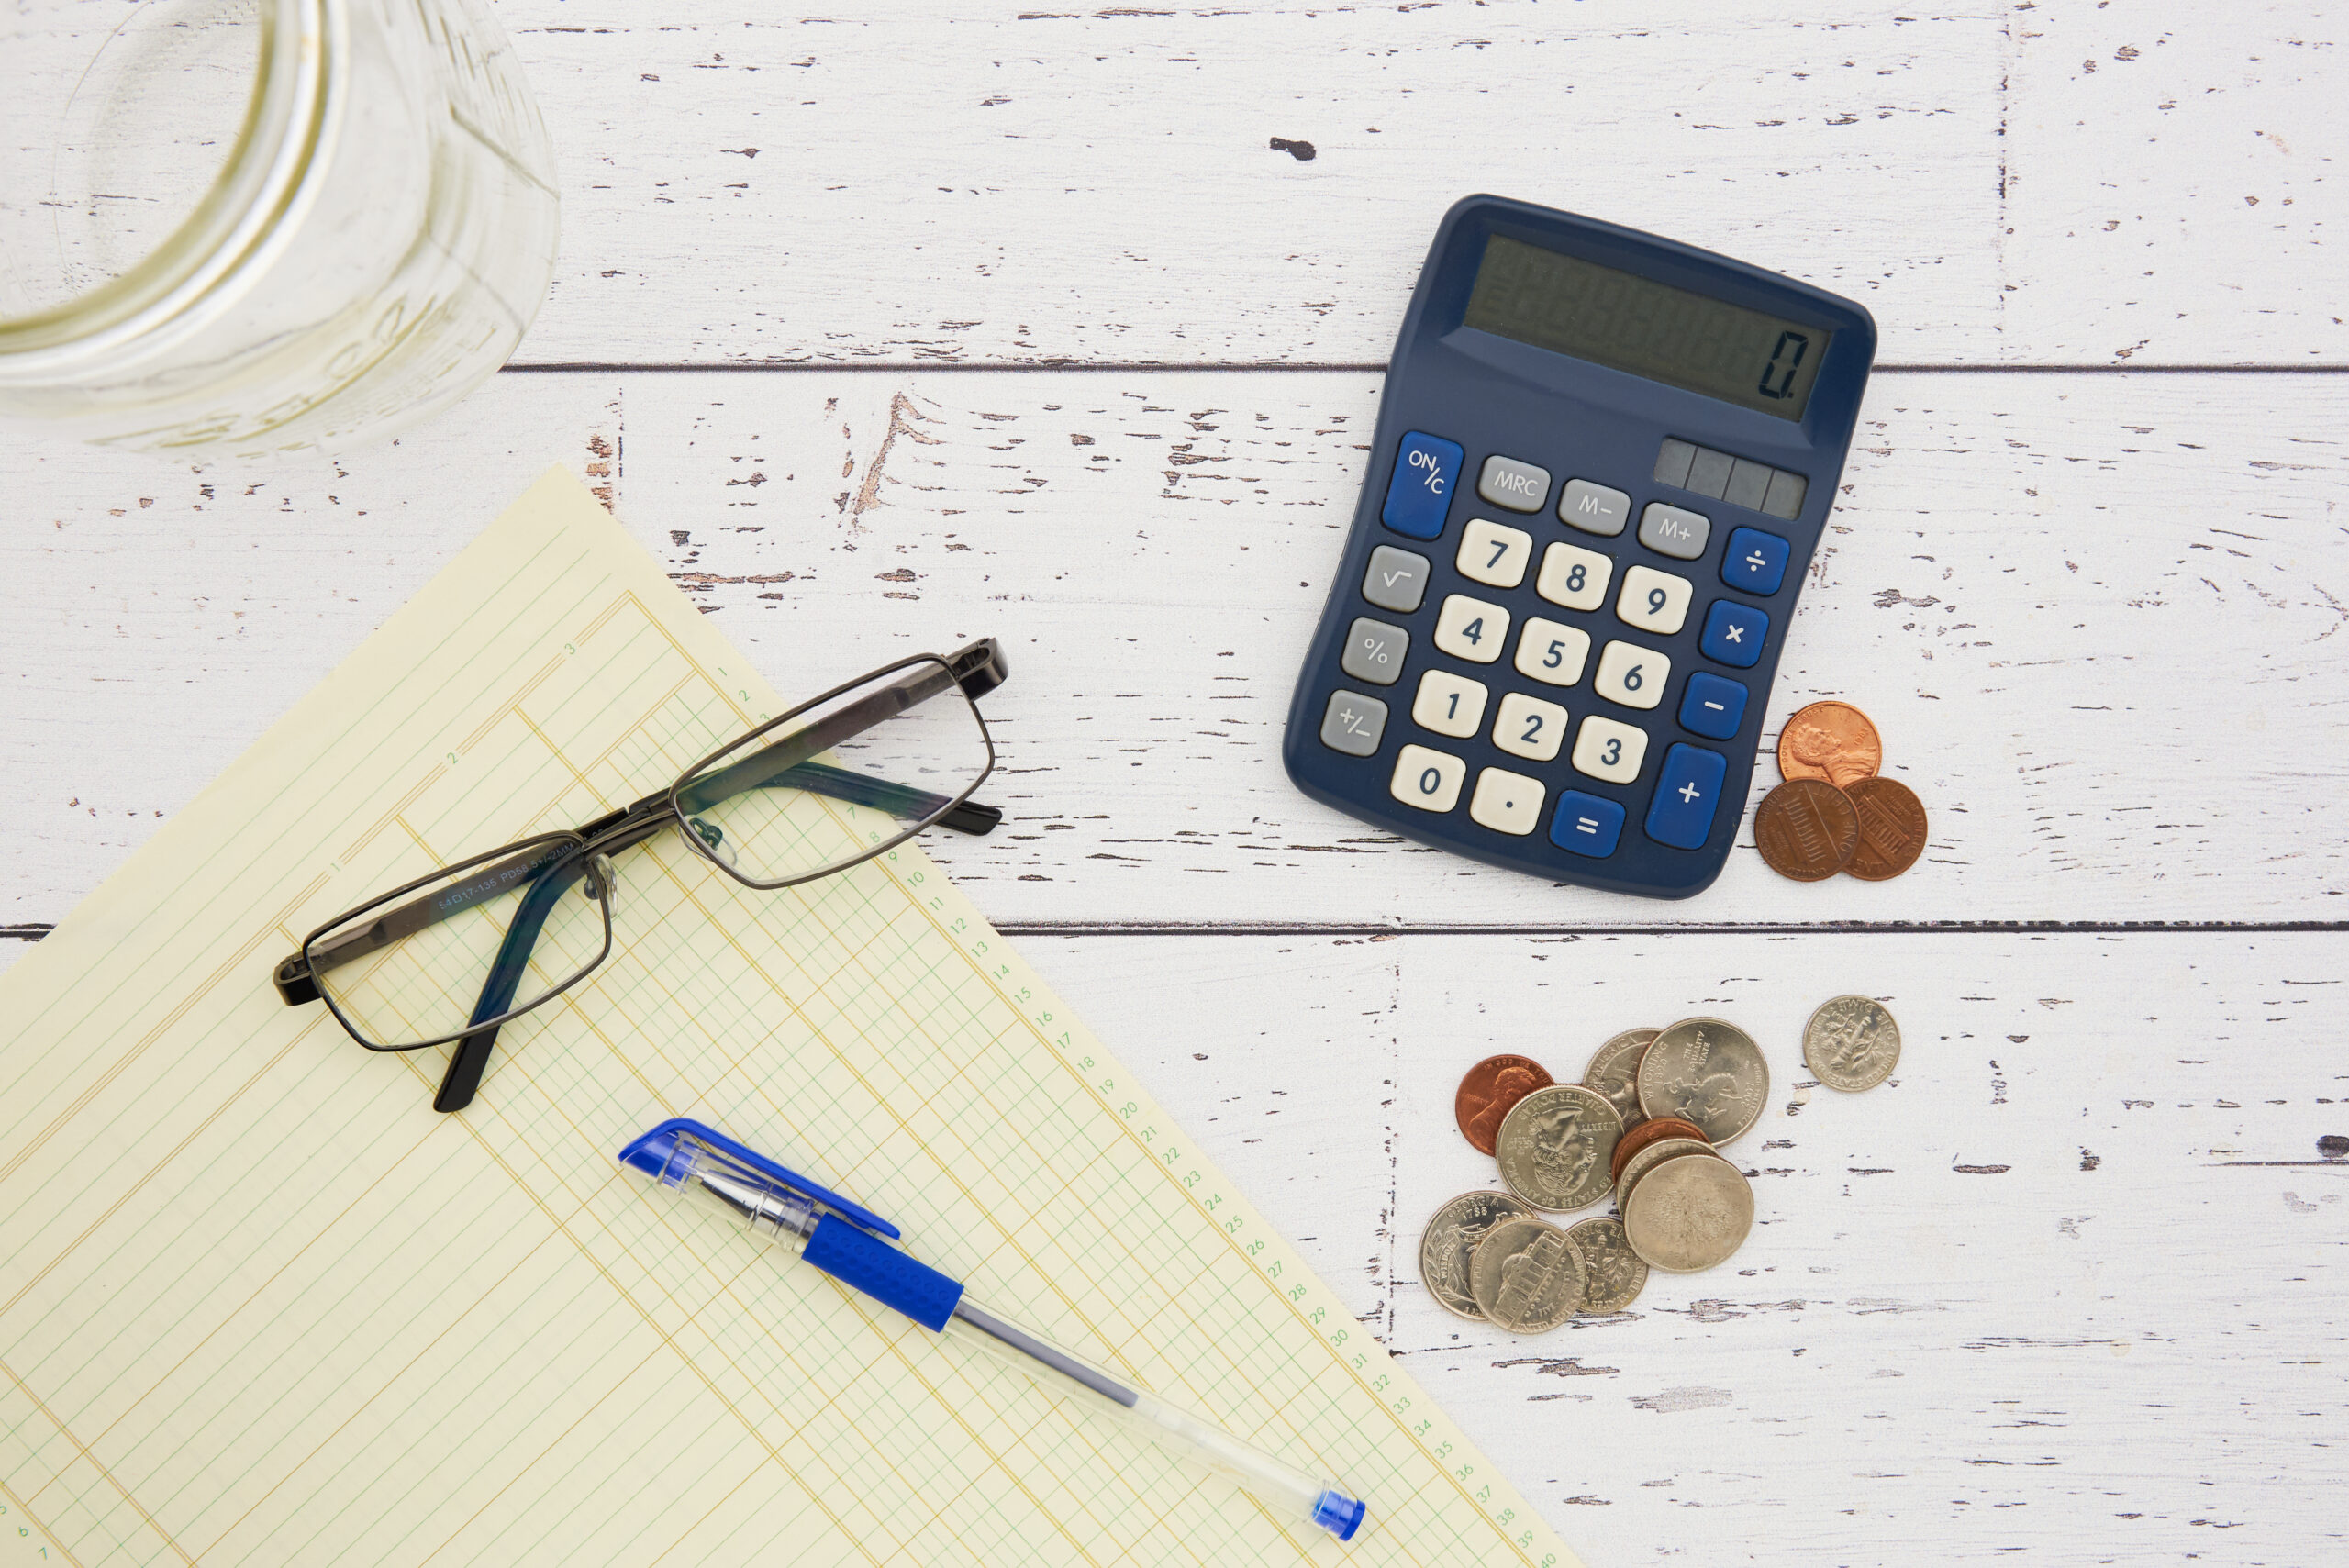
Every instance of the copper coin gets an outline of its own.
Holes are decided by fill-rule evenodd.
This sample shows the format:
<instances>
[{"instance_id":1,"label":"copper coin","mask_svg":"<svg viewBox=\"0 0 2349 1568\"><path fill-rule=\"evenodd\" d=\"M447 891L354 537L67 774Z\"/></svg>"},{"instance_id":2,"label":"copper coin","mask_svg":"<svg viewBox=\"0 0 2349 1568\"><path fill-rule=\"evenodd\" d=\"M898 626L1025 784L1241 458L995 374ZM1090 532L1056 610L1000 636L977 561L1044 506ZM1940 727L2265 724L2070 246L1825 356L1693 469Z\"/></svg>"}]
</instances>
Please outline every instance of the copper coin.
<instances>
[{"instance_id":1,"label":"copper coin","mask_svg":"<svg viewBox=\"0 0 2349 1568\"><path fill-rule=\"evenodd\" d=\"M1777 745L1777 760L1784 780L1820 779L1842 787L1876 773L1882 762L1882 745L1876 730L1865 715L1846 703L1831 701L1812 704L1798 711L1782 728Z\"/></svg>"},{"instance_id":2,"label":"copper coin","mask_svg":"<svg viewBox=\"0 0 2349 1568\"><path fill-rule=\"evenodd\" d=\"M1495 1154L1498 1129L1507 1113L1526 1095L1552 1085L1553 1079L1540 1064L1521 1055L1503 1054L1480 1061L1465 1073L1455 1094L1455 1121L1464 1137L1482 1153Z\"/></svg>"},{"instance_id":3,"label":"copper coin","mask_svg":"<svg viewBox=\"0 0 2349 1568\"><path fill-rule=\"evenodd\" d=\"M1811 777L1786 781L1769 792L1755 811L1753 828L1756 845L1766 863L1781 875L1799 882L1817 882L1832 876L1851 861L1859 840L1859 819L1852 800L1837 786Z\"/></svg>"},{"instance_id":4,"label":"copper coin","mask_svg":"<svg viewBox=\"0 0 2349 1568\"><path fill-rule=\"evenodd\" d=\"M1611 1162L1610 1175L1619 1179L1631 1156L1649 1144L1670 1138L1704 1140L1703 1131L1695 1124L1682 1118L1667 1117L1641 1121L1619 1140Z\"/></svg>"},{"instance_id":5,"label":"copper coin","mask_svg":"<svg viewBox=\"0 0 2349 1568\"><path fill-rule=\"evenodd\" d=\"M1920 856L1927 840L1927 817L1917 796L1908 787L1889 778L1873 777L1856 782L1847 793L1857 816L1858 842L1844 869L1855 877L1871 881L1887 880L1907 871Z\"/></svg>"}]
</instances>

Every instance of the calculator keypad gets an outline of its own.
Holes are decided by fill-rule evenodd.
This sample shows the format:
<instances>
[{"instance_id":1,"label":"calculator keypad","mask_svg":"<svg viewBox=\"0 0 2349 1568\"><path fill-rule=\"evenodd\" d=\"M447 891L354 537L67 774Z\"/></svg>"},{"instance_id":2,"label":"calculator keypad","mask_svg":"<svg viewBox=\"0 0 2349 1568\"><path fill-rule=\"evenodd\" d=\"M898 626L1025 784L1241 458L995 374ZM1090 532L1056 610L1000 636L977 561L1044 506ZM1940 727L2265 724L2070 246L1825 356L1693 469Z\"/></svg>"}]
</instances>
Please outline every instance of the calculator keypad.
<instances>
[{"instance_id":1,"label":"calculator keypad","mask_svg":"<svg viewBox=\"0 0 2349 1568\"><path fill-rule=\"evenodd\" d=\"M1556 686L1571 686L1580 681L1591 639L1582 628L1536 617L1527 620L1514 661L1515 670L1531 679Z\"/></svg>"},{"instance_id":2,"label":"calculator keypad","mask_svg":"<svg viewBox=\"0 0 2349 1568\"><path fill-rule=\"evenodd\" d=\"M1695 585L1685 578L1637 564L1626 570L1622 590L1617 600L1617 616L1620 620L1642 630L1664 637L1678 632L1684 625Z\"/></svg>"},{"instance_id":3,"label":"calculator keypad","mask_svg":"<svg viewBox=\"0 0 2349 1568\"><path fill-rule=\"evenodd\" d=\"M1546 550L1535 589L1542 598L1565 608L1583 611L1595 610L1603 604L1614 564L1610 557L1567 543L1553 542Z\"/></svg>"},{"instance_id":4,"label":"calculator keypad","mask_svg":"<svg viewBox=\"0 0 2349 1568\"><path fill-rule=\"evenodd\" d=\"M1609 641L1602 651L1594 681L1594 688L1601 696L1631 708L1651 709L1659 705L1671 673L1671 660L1660 652L1621 641Z\"/></svg>"},{"instance_id":5,"label":"calculator keypad","mask_svg":"<svg viewBox=\"0 0 2349 1568\"><path fill-rule=\"evenodd\" d=\"M1461 740L1475 735L1480 730L1488 695L1486 685L1446 670L1431 667L1423 672L1410 712L1414 722L1425 729Z\"/></svg>"},{"instance_id":6,"label":"calculator keypad","mask_svg":"<svg viewBox=\"0 0 2349 1568\"><path fill-rule=\"evenodd\" d=\"M1455 570L1473 581L1502 588L1516 588L1523 580L1532 557L1533 537L1521 530L1487 520L1471 521L1463 531L1462 543L1455 558Z\"/></svg>"},{"instance_id":7,"label":"calculator keypad","mask_svg":"<svg viewBox=\"0 0 2349 1568\"><path fill-rule=\"evenodd\" d=\"M1389 791L1397 800L1431 813L1449 812L1456 803L1467 766L1462 758L1414 744L1401 746Z\"/></svg>"},{"instance_id":8,"label":"calculator keypad","mask_svg":"<svg viewBox=\"0 0 2349 1568\"><path fill-rule=\"evenodd\" d=\"M1486 663L1497 661L1507 645L1511 613L1501 606L1460 595L1447 595L1440 611L1432 639L1437 650L1469 662Z\"/></svg>"}]
</instances>

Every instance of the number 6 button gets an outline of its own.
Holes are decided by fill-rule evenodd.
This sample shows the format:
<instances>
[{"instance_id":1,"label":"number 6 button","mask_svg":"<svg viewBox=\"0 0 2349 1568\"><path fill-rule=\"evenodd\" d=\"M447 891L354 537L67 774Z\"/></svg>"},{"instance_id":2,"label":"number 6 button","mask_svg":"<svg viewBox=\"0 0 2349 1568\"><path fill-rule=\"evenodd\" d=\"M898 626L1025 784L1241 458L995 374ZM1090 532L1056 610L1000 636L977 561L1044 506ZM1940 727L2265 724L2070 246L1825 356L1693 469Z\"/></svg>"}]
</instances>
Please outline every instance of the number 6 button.
<instances>
[{"instance_id":1,"label":"number 6 button","mask_svg":"<svg viewBox=\"0 0 2349 1568\"><path fill-rule=\"evenodd\" d=\"M1593 684L1599 695L1624 706L1650 710L1659 705L1670 676L1671 662L1664 654L1620 641L1609 641L1603 650ZM1442 638L1440 630L1437 639L1440 645Z\"/></svg>"}]
</instances>

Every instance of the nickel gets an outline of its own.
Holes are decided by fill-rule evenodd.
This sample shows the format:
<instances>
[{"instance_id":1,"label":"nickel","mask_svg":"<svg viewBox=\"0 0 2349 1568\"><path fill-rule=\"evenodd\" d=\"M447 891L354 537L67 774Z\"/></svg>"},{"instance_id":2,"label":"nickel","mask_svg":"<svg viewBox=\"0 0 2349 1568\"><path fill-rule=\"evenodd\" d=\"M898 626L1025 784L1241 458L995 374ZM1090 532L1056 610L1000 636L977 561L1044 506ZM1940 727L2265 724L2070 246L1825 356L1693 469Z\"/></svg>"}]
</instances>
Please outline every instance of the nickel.
<instances>
[{"instance_id":1,"label":"nickel","mask_svg":"<svg viewBox=\"0 0 2349 1568\"><path fill-rule=\"evenodd\" d=\"M1529 1093L1550 1085L1554 1081L1540 1064L1522 1055L1503 1054L1487 1058L1473 1066L1464 1077L1455 1094L1455 1121L1465 1139L1480 1151L1488 1155L1495 1154L1497 1130L1508 1112Z\"/></svg>"},{"instance_id":2,"label":"nickel","mask_svg":"<svg viewBox=\"0 0 2349 1568\"><path fill-rule=\"evenodd\" d=\"M1634 1251L1653 1267L1673 1273L1695 1273L1714 1267L1732 1255L1750 1231L1754 1209L1752 1189L1743 1173L1723 1160L1712 1157L1686 1157L1664 1162L1641 1180L1626 1207L1623 1218L1627 1240Z\"/></svg>"},{"instance_id":3,"label":"nickel","mask_svg":"<svg viewBox=\"0 0 2349 1568\"><path fill-rule=\"evenodd\" d=\"M1827 1087L1846 1092L1863 1091L1883 1083L1897 1067L1902 1049L1898 1027L1888 1011L1870 998L1854 995L1836 997L1818 1007L1806 1025L1803 1039L1804 1059L1815 1076Z\"/></svg>"},{"instance_id":4,"label":"nickel","mask_svg":"<svg viewBox=\"0 0 2349 1568\"><path fill-rule=\"evenodd\" d=\"M1532 1210L1508 1193L1481 1190L1460 1195L1443 1205L1430 1220L1423 1233L1419 1251L1420 1278L1440 1306L1458 1316L1474 1320L1485 1320L1471 1290L1470 1263L1476 1246L1494 1227L1504 1219L1532 1217Z\"/></svg>"},{"instance_id":5,"label":"nickel","mask_svg":"<svg viewBox=\"0 0 2349 1568\"><path fill-rule=\"evenodd\" d=\"M1676 1022L1661 1032L1642 1061L1638 1082L1642 1107L1649 1117L1677 1116L1698 1126L1708 1141L1723 1146L1748 1131L1760 1116L1769 1090L1766 1064L1752 1039L1734 1026L1718 1018L1698 1018Z\"/></svg>"},{"instance_id":6,"label":"nickel","mask_svg":"<svg viewBox=\"0 0 2349 1568\"><path fill-rule=\"evenodd\" d=\"M1582 1079L1583 1085L1602 1095L1615 1110L1627 1129L1644 1119L1637 1103L1636 1072L1646 1050L1659 1031L1653 1029L1636 1029L1619 1033L1605 1043L1593 1057Z\"/></svg>"},{"instance_id":7,"label":"nickel","mask_svg":"<svg viewBox=\"0 0 2349 1568\"><path fill-rule=\"evenodd\" d=\"M1585 1207L1604 1198L1611 1184L1611 1159L1622 1123L1603 1095L1575 1084L1542 1088L1521 1098L1502 1122L1497 1141L1497 1160L1503 1180L1513 1193L1538 1209L1562 1211Z\"/></svg>"},{"instance_id":8,"label":"nickel","mask_svg":"<svg viewBox=\"0 0 2349 1568\"><path fill-rule=\"evenodd\" d=\"M1648 1266L1631 1248L1620 1220L1610 1216L1586 1219L1568 1229L1567 1234L1579 1249L1585 1264L1585 1293L1581 1309L1595 1314L1624 1311L1641 1294L1649 1273Z\"/></svg>"},{"instance_id":9,"label":"nickel","mask_svg":"<svg viewBox=\"0 0 2349 1568\"><path fill-rule=\"evenodd\" d=\"M1854 803L1838 787L1817 778L1793 778L1771 790L1755 811L1754 840L1765 862L1782 876L1801 882L1823 881L1847 867L1860 840L1860 821Z\"/></svg>"},{"instance_id":10,"label":"nickel","mask_svg":"<svg viewBox=\"0 0 2349 1568\"><path fill-rule=\"evenodd\" d=\"M1842 788L1876 773L1882 762L1882 742L1872 722L1858 709L1838 700L1810 704L1793 716L1782 728L1777 746L1777 761L1784 780L1820 779Z\"/></svg>"},{"instance_id":11,"label":"nickel","mask_svg":"<svg viewBox=\"0 0 2349 1568\"><path fill-rule=\"evenodd\" d=\"M1499 1222L1477 1245L1472 1260L1471 1279L1475 1304L1488 1320L1514 1333L1540 1333L1558 1327L1581 1306L1586 1291L1586 1267L1577 1245L1564 1231L1537 1218L1512 1218Z\"/></svg>"},{"instance_id":12,"label":"nickel","mask_svg":"<svg viewBox=\"0 0 2349 1568\"><path fill-rule=\"evenodd\" d=\"M1883 881L1899 875L1915 863L1927 841L1927 817L1914 792L1893 779L1873 777L1855 782L1847 792L1856 816L1857 843L1844 870L1862 880Z\"/></svg>"}]
</instances>

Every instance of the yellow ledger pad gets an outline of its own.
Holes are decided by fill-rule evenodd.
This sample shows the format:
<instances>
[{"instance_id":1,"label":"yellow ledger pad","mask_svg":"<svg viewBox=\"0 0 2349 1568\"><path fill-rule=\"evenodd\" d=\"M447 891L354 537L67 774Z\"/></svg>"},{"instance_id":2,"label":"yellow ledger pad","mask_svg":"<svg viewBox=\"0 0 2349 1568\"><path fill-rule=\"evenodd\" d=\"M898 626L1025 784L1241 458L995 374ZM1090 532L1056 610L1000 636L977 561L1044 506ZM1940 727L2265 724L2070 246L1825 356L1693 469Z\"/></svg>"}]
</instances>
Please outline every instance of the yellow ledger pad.
<instances>
[{"instance_id":1,"label":"yellow ledger pad","mask_svg":"<svg viewBox=\"0 0 2349 1568\"><path fill-rule=\"evenodd\" d=\"M0 1564L629 1564L1487 1563L1565 1568L1573 1555L935 867L911 844L852 872L778 894L743 889L666 833L618 859L615 954L591 980L503 1031L478 1099L456 1116L429 1108L446 1053L370 1054L317 1006L282 1006L269 973L317 923L392 884L526 833L568 828L643 795L783 703L573 477L552 471L0 982ZM672 1115L696 1115L896 1220L918 1257L969 1283L975 1297L1367 1498L1369 1519L1352 1546L1273 1517L1246 1495L768 1250L614 1162L627 1139Z\"/></svg>"}]
</instances>

